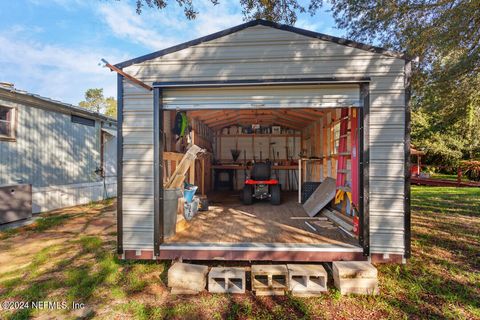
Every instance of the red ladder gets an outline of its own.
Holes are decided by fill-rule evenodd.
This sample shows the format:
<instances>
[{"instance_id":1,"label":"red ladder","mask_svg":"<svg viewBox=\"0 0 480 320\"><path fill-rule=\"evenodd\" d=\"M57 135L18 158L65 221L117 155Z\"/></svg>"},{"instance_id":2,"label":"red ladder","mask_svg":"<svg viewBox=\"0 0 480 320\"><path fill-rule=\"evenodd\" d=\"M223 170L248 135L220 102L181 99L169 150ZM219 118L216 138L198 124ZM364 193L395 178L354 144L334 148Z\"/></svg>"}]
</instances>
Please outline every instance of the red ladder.
<instances>
[{"instance_id":1,"label":"red ladder","mask_svg":"<svg viewBox=\"0 0 480 320\"><path fill-rule=\"evenodd\" d=\"M337 171L336 188L337 190L335 199L335 203L338 203L343 200L345 192L350 192L350 190L346 190L345 185L347 178L348 171L347 168L347 161L350 154L348 151L347 142L348 133L349 113L349 108L341 108L340 129L339 145L337 153L338 155L337 166Z\"/></svg>"}]
</instances>

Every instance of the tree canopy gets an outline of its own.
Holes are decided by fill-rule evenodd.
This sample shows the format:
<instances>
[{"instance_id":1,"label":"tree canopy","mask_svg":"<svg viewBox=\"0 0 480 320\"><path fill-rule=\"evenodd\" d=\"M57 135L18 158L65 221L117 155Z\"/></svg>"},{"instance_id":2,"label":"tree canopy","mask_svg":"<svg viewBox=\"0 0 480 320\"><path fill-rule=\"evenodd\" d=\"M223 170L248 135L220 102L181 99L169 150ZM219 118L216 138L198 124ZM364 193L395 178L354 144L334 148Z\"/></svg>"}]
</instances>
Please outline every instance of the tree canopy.
<instances>
[{"instance_id":1,"label":"tree canopy","mask_svg":"<svg viewBox=\"0 0 480 320\"><path fill-rule=\"evenodd\" d=\"M418 62L414 64L412 90L412 140L415 147L426 150L430 161L443 164L458 164L461 159L480 158L480 0L302 0L239 0L246 20L261 18L294 25L300 13L309 13L313 15L325 6L332 14L337 27L346 31L345 37L353 40L374 43L386 48L404 52L413 57L418 57ZM193 19L199 14L194 5L194 0L137 0L137 12L141 14L142 6L164 8L171 2L176 3L184 8L186 18ZM223 0L211 0L213 6Z\"/></svg>"},{"instance_id":2,"label":"tree canopy","mask_svg":"<svg viewBox=\"0 0 480 320\"><path fill-rule=\"evenodd\" d=\"M99 113L103 113L108 116L116 118L117 114L117 103L115 97L104 97L103 90L102 88L90 88L85 93L85 100L80 102L79 101L79 106L90 110Z\"/></svg>"}]
</instances>

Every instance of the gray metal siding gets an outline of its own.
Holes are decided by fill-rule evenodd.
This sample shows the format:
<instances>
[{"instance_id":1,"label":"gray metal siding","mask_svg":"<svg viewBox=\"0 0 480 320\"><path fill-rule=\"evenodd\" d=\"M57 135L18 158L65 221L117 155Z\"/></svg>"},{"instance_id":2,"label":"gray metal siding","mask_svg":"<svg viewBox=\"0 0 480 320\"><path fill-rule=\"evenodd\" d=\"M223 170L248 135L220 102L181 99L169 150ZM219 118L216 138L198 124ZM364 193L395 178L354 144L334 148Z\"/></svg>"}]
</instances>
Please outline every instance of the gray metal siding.
<instances>
[{"instance_id":1,"label":"gray metal siding","mask_svg":"<svg viewBox=\"0 0 480 320\"><path fill-rule=\"evenodd\" d=\"M94 172L97 166L100 166L100 121L95 121L95 128L71 122L70 115L35 107L22 102L15 102L5 99L0 99L0 105L8 106L17 108L16 142L0 141L0 185L24 183L28 183L36 187L41 187L72 184L99 181L99 177Z\"/></svg>"},{"instance_id":2,"label":"gray metal siding","mask_svg":"<svg viewBox=\"0 0 480 320\"><path fill-rule=\"evenodd\" d=\"M153 94L142 88L132 84L124 79L123 114L123 195L123 249L153 249L153 223L154 219L153 208Z\"/></svg>"},{"instance_id":3,"label":"gray metal siding","mask_svg":"<svg viewBox=\"0 0 480 320\"><path fill-rule=\"evenodd\" d=\"M212 41L206 42L157 58L127 67L124 71L148 83L170 81L190 81L260 79L280 79L314 77L370 77L370 186L370 253L404 253L404 210L403 206L404 192L402 186L404 182L404 122L405 104L404 81L404 60L391 57L301 35L260 25L249 28ZM150 128L131 128L126 137L127 141L126 150L132 160L154 159L148 151L138 152L138 159L130 149L137 146L151 146L153 133ZM127 112L143 114L150 113L153 102L151 94L142 89L131 89L132 85L125 86L127 99L124 104ZM150 241L150 236L138 231L126 243L134 244ZM142 178L153 167L149 166L139 168ZM143 120L139 121L132 118L132 123L152 126ZM151 197L141 193L142 199L151 201ZM131 230L141 230L133 226Z\"/></svg>"}]
</instances>

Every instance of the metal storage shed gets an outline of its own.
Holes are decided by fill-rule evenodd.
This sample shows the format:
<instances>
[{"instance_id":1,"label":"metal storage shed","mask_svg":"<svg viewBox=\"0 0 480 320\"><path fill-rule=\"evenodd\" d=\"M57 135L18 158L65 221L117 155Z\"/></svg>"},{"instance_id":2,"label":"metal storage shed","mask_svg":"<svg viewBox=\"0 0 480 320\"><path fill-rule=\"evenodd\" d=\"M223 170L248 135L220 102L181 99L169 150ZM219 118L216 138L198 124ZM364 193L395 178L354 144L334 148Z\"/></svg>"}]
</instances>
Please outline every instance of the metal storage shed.
<instances>
[{"instance_id":1,"label":"metal storage shed","mask_svg":"<svg viewBox=\"0 0 480 320\"><path fill-rule=\"evenodd\" d=\"M118 76L119 127L118 152L118 252L125 259L193 259L321 261L370 259L381 262L401 262L410 256L410 183L409 178L410 114L409 105L410 60L403 54L264 20L255 20L217 33L147 55L117 64L123 72L153 87L151 92L122 75ZM238 242L166 242L163 236L162 183L166 169L164 151L171 151L170 118L175 111L184 110L214 142L213 152L221 159L217 131L224 126L251 122L257 119L269 124L283 125L299 132L302 140L300 148L308 148L313 156L319 151L325 164L319 174L320 179L334 175L336 158L321 152L335 145L334 124L341 121L341 108L350 110L349 115L358 113L359 185L358 215L360 222L360 232L356 244L275 242L242 241Z\"/></svg>"}]
</instances>

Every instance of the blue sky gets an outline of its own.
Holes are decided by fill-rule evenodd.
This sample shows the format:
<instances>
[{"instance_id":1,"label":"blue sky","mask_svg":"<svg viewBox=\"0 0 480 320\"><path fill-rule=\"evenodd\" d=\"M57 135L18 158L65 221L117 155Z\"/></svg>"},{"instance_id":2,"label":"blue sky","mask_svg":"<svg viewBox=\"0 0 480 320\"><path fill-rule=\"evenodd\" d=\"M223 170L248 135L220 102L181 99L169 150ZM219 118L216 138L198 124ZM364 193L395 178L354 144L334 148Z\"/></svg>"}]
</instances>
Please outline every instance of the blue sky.
<instances>
[{"instance_id":1,"label":"blue sky","mask_svg":"<svg viewBox=\"0 0 480 320\"><path fill-rule=\"evenodd\" d=\"M124 0L17 0L15 1L0 1L0 81L15 83L16 88L74 104L82 100L85 90L89 88L103 88L106 95L116 96L116 75L98 64L103 57L111 63L116 63L161 49L243 23L243 16L237 0L220 0L220 5L214 6L207 0L199 0L193 1L200 12L196 20L188 21L183 15L183 10L173 3L162 11L146 8L140 16L136 14L134 1ZM295 26L337 36L344 36L342 31L334 28L333 20L329 13L323 12L311 18L308 14L300 16Z\"/></svg>"}]
</instances>

